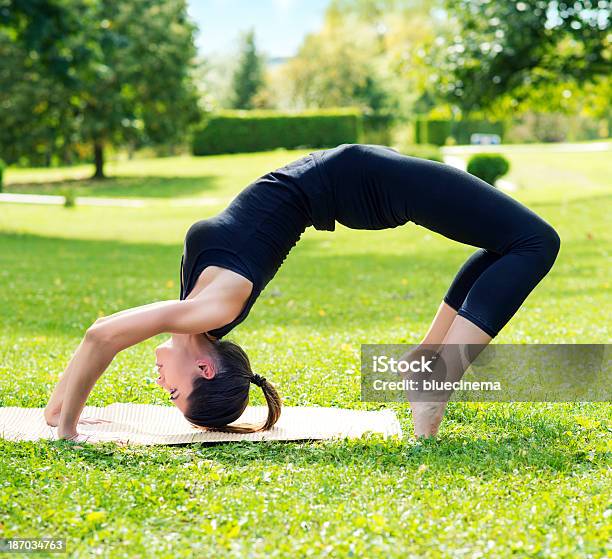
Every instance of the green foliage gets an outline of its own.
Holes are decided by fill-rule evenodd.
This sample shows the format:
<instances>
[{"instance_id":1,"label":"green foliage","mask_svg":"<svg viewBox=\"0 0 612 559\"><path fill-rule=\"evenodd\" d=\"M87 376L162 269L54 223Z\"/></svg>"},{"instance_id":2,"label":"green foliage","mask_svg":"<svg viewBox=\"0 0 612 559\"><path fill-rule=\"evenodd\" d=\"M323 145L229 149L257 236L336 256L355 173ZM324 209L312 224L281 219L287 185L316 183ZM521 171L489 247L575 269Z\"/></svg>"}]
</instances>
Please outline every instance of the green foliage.
<instances>
[{"instance_id":1,"label":"green foliage","mask_svg":"<svg viewBox=\"0 0 612 559\"><path fill-rule=\"evenodd\" d=\"M253 109L253 99L264 84L264 73L263 75L264 61L257 51L255 43L255 35L252 29L245 34L237 67L233 77L233 97L231 103L231 107L235 109Z\"/></svg>"},{"instance_id":2,"label":"green foliage","mask_svg":"<svg viewBox=\"0 0 612 559\"><path fill-rule=\"evenodd\" d=\"M381 113L367 112L362 115L363 133L360 142L363 143L385 145L390 145L392 142L392 129L395 123L395 116L391 113Z\"/></svg>"},{"instance_id":3,"label":"green foliage","mask_svg":"<svg viewBox=\"0 0 612 559\"><path fill-rule=\"evenodd\" d=\"M76 192L74 188L65 188L61 190L61 194L64 198L64 207L69 208L76 207Z\"/></svg>"},{"instance_id":4,"label":"green foliage","mask_svg":"<svg viewBox=\"0 0 612 559\"><path fill-rule=\"evenodd\" d=\"M0 150L8 164L46 165L50 164L54 152L68 155L68 140L73 132L69 101L70 97L66 88L60 80L54 79L39 57L34 56L22 43L14 40L12 30L0 27L0 117Z\"/></svg>"},{"instance_id":5,"label":"green foliage","mask_svg":"<svg viewBox=\"0 0 612 559\"><path fill-rule=\"evenodd\" d=\"M416 116L414 120L414 140L416 144L421 144L425 143L425 138L423 137L424 131L424 126L422 123L425 117L421 116Z\"/></svg>"},{"instance_id":6,"label":"green foliage","mask_svg":"<svg viewBox=\"0 0 612 559\"><path fill-rule=\"evenodd\" d=\"M0 160L0 192L2 192L3 188L3 183L4 171L6 166L5 162L1 159Z\"/></svg>"},{"instance_id":7,"label":"green foliage","mask_svg":"<svg viewBox=\"0 0 612 559\"><path fill-rule=\"evenodd\" d=\"M191 73L196 50L194 43L195 28L187 16L187 2L163 0L116 2L108 0L58 0L50 6L48 2L17 2L0 28L0 55L9 62L0 69L0 120L4 123L0 135L0 149L10 148L9 162L38 153L47 165L55 154L64 155L76 143L96 144L102 149L107 145L179 142L189 126L198 116L196 90L192 83ZM103 151L98 158L97 174L103 174ZM17 150L10 147L16 140Z\"/></svg>"},{"instance_id":8,"label":"green foliage","mask_svg":"<svg viewBox=\"0 0 612 559\"><path fill-rule=\"evenodd\" d=\"M240 112L224 111L210 117L200 130L195 131L193 139L193 155L262 151L283 147L288 149L302 146L315 147L326 147L346 143L357 143L362 134L361 113L356 109L335 109L331 110L308 111L300 113L285 113L273 111L258 111Z\"/></svg>"},{"instance_id":9,"label":"green foliage","mask_svg":"<svg viewBox=\"0 0 612 559\"><path fill-rule=\"evenodd\" d=\"M8 35L12 38L16 39L27 49L36 52L31 60L38 60L62 81L67 82L73 79L70 72L71 61L76 57L83 59L90 55L88 50L92 45L81 45L81 49L77 49L77 45L73 40L76 35L82 20L78 17L86 15L79 9L85 4L81 1L57 0L49 2L42 0L3 0L0 4L0 28L4 31L8 30Z\"/></svg>"},{"instance_id":10,"label":"green foliage","mask_svg":"<svg viewBox=\"0 0 612 559\"><path fill-rule=\"evenodd\" d=\"M502 154L484 153L473 155L469 160L467 166L467 171L494 186L496 181L508 172L510 166L508 161Z\"/></svg>"},{"instance_id":11,"label":"green foliage","mask_svg":"<svg viewBox=\"0 0 612 559\"><path fill-rule=\"evenodd\" d=\"M451 133L452 122L447 119L432 119L421 116L415 118L414 124L415 126L415 142L418 144L431 144L441 146L445 145L446 139Z\"/></svg>"},{"instance_id":12,"label":"green foliage","mask_svg":"<svg viewBox=\"0 0 612 559\"><path fill-rule=\"evenodd\" d=\"M440 146L444 145L451 131L451 121L446 119L432 119L424 117L415 117L414 124L415 142L418 144L430 144Z\"/></svg>"},{"instance_id":13,"label":"green foliage","mask_svg":"<svg viewBox=\"0 0 612 559\"><path fill-rule=\"evenodd\" d=\"M401 153L405 155L427 159L440 162L443 162L443 156L439 147L439 146L432 144L400 144L397 148Z\"/></svg>"},{"instance_id":14,"label":"green foliage","mask_svg":"<svg viewBox=\"0 0 612 559\"><path fill-rule=\"evenodd\" d=\"M452 124L450 120L442 119L428 119L425 123L425 131L424 135L425 139L425 143L441 146L445 144L446 139L451 133L451 128Z\"/></svg>"},{"instance_id":15,"label":"green foliage","mask_svg":"<svg viewBox=\"0 0 612 559\"><path fill-rule=\"evenodd\" d=\"M485 0L446 0L446 7L460 26L454 29L453 36L438 47L434 41L426 56L427 62L441 61L436 51L443 50L443 62L436 67L441 80L437 85L447 100L461 108L464 114L492 106L501 95L510 98L514 106L544 87L561 82L576 83L588 83L610 74L609 44L610 24L610 1L577 0L573 2L543 2L539 0L514 0L490 2Z\"/></svg>"},{"instance_id":16,"label":"green foliage","mask_svg":"<svg viewBox=\"0 0 612 559\"><path fill-rule=\"evenodd\" d=\"M329 108L341 106L357 106L375 112L397 111L398 101L391 86L396 86L402 81L392 77L398 75L397 69L391 68L382 51L377 31L381 22L352 14L348 5L337 11L330 5L322 28L318 32L308 34L296 55L289 60L282 70L282 81L288 84L288 107ZM401 95L406 96L405 87Z\"/></svg>"}]
</instances>

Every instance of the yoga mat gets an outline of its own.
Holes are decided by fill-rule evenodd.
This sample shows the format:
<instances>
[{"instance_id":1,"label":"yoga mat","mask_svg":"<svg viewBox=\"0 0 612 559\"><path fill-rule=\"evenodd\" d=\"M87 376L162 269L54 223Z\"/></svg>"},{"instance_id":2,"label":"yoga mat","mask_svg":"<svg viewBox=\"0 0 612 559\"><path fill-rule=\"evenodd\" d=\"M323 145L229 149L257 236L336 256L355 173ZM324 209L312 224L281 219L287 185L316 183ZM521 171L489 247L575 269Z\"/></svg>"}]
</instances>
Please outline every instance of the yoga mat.
<instances>
[{"instance_id":1,"label":"yoga mat","mask_svg":"<svg viewBox=\"0 0 612 559\"><path fill-rule=\"evenodd\" d=\"M245 434L203 431L193 427L176 407L149 404L116 403L103 407L85 406L80 418L101 418L112 422L92 425L80 424L77 428L78 433L86 435L93 433L100 439L118 437L129 444L148 445L161 444L165 445L200 442L258 441L267 440L305 440L349 438L358 438L369 432L382 434L385 438L394 435L402 436L402 431L394 411L388 409L379 411L367 411L321 407L283 407L279 421L271 430ZM30 441L44 439L57 439L57 428L47 425L43 415L44 408L0 407L0 438L16 441ZM264 421L267 414L267 406L250 406L235 423L252 422L258 424Z\"/></svg>"}]
</instances>

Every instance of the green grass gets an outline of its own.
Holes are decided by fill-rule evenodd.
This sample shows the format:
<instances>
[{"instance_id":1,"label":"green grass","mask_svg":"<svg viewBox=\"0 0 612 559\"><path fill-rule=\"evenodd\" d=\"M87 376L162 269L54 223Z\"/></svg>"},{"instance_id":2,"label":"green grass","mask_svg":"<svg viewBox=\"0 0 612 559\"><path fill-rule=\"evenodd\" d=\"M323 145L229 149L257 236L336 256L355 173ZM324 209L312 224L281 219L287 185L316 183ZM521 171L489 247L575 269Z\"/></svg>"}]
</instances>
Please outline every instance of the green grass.
<instances>
[{"instance_id":1,"label":"green grass","mask_svg":"<svg viewBox=\"0 0 612 559\"><path fill-rule=\"evenodd\" d=\"M607 145L607 151L582 151L577 147L566 147L567 151L555 151L559 144L538 144L534 146L528 144L500 146L493 151L503 154L510 161L510 172L503 178L512 182L520 189L528 190L529 201L539 200L543 202L554 200L562 203L593 194L609 194L612 183L612 169L609 163L612 152L612 141L595 143L599 146ZM581 142L583 146L594 142ZM470 156L464 155L466 159Z\"/></svg>"},{"instance_id":2,"label":"green grass","mask_svg":"<svg viewBox=\"0 0 612 559\"><path fill-rule=\"evenodd\" d=\"M161 198L218 197L229 197L254 179L294 158L310 152L306 150L296 151L276 150L262 154L243 154L237 159L232 154L207 157L191 157L187 156L129 160L108 162L104 171L110 177L106 180L90 180L94 168L90 164L66 168L42 169L21 169L9 168L5 174L5 192L48 194L58 194L61 189L69 186L75 189L77 196Z\"/></svg>"},{"instance_id":3,"label":"green grass","mask_svg":"<svg viewBox=\"0 0 612 559\"><path fill-rule=\"evenodd\" d=\"M12 444L0 439L0 535L67 537L71 555L178 557L207 556L260 557L600 557L610 553L610 406L605 403L451 403L438 441L416 442L411 436L411 416L405 405L393 404L406 435L402 440L369 439L339 442L271 443L122 448L109 444L75 448L65 441ZM359 353L361 343L416 343L422 336L453 276L472 249L410 224L390 231L351 231L339 225L335 233L308 230L251 311L249 318L229 335L249 352L254 369L274 381L288 405L318 405L376 409L382 405L359 402ZM145 208L73 208L2 204L0 208L0 406L43 406L86 328L100 315L161 299L178 298L179 264L184 232L193 221L219 211L224 205L176 207L162 201ZM533 154L514 154L514 177L523 177L515 195L556 227L563 241L557 264L495 341L499 343L607 343L610 339L610 170L600 152L582 168L585 154L545 154L556 173L547 174L536 145ZM108 186L104 195L172 197L187 195L229 197L259 175L305 152L275 152L227 157L164 159L127 163L116 172L131 177L127 194L118 191L121 179ZM154 346L166 337L160 336L120 353L91 393L88 405L106 405L118 401L170 405L162 389L153 384ZM557 179L570 167L585 178L579 185ZM159 194L161 176L168 176L170 193ZM173 177L210 185L200 191ZM262 404L260 393L254 390L253 404ZM44 172L28 171L45 183Z\"/></svg>"}]
</instances>

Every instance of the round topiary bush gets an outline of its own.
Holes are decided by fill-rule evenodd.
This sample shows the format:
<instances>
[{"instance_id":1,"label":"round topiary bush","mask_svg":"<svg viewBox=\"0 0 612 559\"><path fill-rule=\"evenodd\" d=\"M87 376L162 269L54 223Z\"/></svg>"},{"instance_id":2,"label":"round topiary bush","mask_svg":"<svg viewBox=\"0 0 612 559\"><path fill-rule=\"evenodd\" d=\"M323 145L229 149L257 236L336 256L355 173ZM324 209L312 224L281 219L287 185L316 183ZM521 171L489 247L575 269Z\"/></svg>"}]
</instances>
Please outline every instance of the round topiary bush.
<instances>
[{"instance_id":1,"label":"round topiary bush","mask_svg":"<svg viewBox=\"0 0 612 559\"><path fill-rule=\"evenodd\" d=\"M499 154L482 153L476 154L469 159L466 171L494 186L496 181L507 173L510 167L508 160L503 156Z\"/></svg>"}]
</instances>

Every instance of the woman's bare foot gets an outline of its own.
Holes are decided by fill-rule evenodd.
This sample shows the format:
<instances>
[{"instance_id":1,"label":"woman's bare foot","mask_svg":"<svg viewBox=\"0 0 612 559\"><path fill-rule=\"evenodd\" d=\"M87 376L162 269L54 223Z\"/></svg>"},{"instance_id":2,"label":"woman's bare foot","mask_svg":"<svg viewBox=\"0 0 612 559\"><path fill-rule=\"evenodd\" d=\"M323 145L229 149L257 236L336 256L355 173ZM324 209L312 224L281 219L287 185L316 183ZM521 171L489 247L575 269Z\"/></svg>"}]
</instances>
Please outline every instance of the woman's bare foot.
<instances>
[{"instance_id":1,"label":"woman's bare foot","mask_svg":"<svg viewBox=\"0 0 612 559\"><path fill-rule=\"evenodd\" d=\"M410 404L412 412L415 437L434 437L438 434L439 427L444 415L446 406L446 402L426 402L412 401Z\"/></svg>"},{"instance_id":2,"label":"woman's bare foot","mask_svg":"<svg viewBox=\"0 0 612 559\"><path fill-rule=\"evenodd\" d=\"M412 412L415 437L434 437L438 434L439 427L444 415L447 402L443 401L433 402L421 401L416 396L411 398L409 393L408 399ZM435 354L439 346L437 345L420 344L399 358L400 360L411 361L418 361L423 357L427 360L431 359ZM408 373L401 375L407 379L414 379L414 375ZM419 397L423 399L423 393Z\"/></svg>"}]
</instances>

